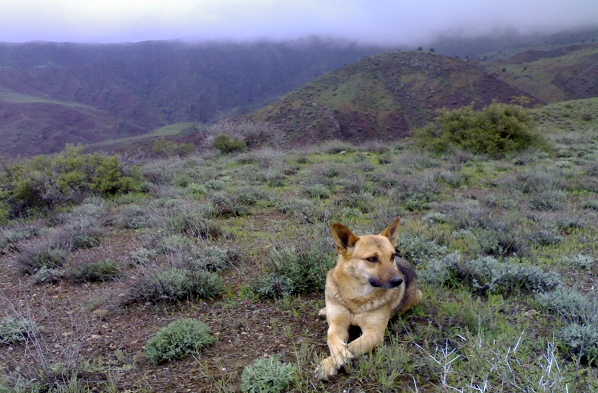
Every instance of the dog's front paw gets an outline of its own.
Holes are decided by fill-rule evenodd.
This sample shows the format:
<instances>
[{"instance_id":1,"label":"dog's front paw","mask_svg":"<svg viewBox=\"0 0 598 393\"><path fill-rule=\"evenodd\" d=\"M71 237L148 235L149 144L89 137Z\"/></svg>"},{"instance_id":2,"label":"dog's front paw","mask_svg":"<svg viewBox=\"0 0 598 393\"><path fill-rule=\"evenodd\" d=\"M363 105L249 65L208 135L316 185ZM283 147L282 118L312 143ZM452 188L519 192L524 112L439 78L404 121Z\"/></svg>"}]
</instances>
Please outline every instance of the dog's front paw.
<instances>
[{"instance_id":1,"label":"dog's front paw","mask_svg":"<svg viewBox=\"0 0 598 393\"><path fill-rule=\"evenodd\" d=\"M327 357L329 358L324 359L317 368L315 374L315 378L321 380L325 380L337 374L338 370L336 363L332 357Z\"/></svg>"}]
</instances>

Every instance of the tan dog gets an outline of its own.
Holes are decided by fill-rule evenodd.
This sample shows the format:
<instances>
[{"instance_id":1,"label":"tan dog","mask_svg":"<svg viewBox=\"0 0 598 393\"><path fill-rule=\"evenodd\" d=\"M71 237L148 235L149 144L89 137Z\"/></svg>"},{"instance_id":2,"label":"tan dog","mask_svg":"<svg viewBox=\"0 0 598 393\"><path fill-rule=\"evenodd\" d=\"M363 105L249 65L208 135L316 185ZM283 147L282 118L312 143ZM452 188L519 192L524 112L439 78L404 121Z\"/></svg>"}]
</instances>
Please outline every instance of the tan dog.
<instances>
[{"instance_id":1,"label":"tan dog","mask_svg":"<svg viewBox=\"0 0 598 393\"><path fill-rule=\"evenodd\" d=\"M420 302L422 294L415 281L416 276L414 268L405 260L396 256L395 249L398 237L400 218L396 218L387 228L378 235L367 235L359 237L354 234L346 227L337 223L332 226L332 235L336 244L338 256L336 265L327 275L325 291L326 307L319 312L321 316L325 315L329 325L327 342L332 355L322 361L316 372L316 377L323 379L336 374L341 366L351 359L371 351L382 343L385 330L389 320L398 310L406 311ZM350 326L358 326L363 335L348 344Z\"/></svg>"}]
</instances>

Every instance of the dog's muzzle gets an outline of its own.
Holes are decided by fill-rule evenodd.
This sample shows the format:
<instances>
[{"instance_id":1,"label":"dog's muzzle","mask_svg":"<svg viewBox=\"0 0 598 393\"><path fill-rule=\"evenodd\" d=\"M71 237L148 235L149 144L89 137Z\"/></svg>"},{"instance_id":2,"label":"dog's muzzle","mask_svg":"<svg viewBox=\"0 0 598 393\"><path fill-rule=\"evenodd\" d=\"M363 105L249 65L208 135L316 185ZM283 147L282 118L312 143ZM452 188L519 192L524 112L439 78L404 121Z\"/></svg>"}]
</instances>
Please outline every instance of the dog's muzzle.
<instances>
[{"instance_id":1,"label":"dog's muzzle","mask_svg":"<svg viewBox=\"0 0 598 393\"><path fill-rule=\"evenodd\" d=\"M388 289L390 289L395 288L399 286L403 283L403 279L399 277L395 277L390 280L391 281L385 282L380 282L374 278L370 278L369 282L371 286L379 288Z\"/></svg>"}]
</instances>

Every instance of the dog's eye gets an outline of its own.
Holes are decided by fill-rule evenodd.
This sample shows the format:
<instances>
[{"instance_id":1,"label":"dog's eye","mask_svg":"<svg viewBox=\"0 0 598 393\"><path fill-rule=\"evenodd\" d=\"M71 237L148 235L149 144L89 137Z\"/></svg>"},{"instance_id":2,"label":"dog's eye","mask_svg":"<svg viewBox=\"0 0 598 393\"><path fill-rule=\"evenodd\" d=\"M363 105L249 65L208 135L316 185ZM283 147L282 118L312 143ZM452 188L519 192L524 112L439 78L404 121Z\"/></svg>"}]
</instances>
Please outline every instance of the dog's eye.
<instances>
[{"instance_id":1,"label":"dog's eye","mask_svg":"<svg viewBox=\"0 0 598 393\"><path fill-rule=\"evenodd\" d=\"M376 263L378 262L378 258L377 256L373 256L373 257L366 258L367 261L372 263Z\"/></svg>"}]
</instances>

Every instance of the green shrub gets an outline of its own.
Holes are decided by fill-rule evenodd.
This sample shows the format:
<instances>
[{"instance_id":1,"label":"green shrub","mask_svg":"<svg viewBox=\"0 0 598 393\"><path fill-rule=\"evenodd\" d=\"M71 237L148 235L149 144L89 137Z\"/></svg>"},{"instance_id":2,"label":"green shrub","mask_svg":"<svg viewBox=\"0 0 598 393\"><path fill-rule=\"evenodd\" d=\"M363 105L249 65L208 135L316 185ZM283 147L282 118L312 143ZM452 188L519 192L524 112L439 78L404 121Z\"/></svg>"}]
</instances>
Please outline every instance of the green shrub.
<instances>
[{"instance_id":1,"label":"green shrub","mask_svg":"<svg viewBox=\"0 0 598 393\"><path fill-rule=\"evenodd\" d=\"M245 140L232 137L226 134L219 134L214 137L213 142L213 146L223 154L235 153L245 151L247 148L247 144Z\"/></svg>"},{"instance_id":2,"label":"green shrub","mask_svg":"<svg viewBox=\"0 0 598 393\"><path fill-rule=\"evenodd\" d=\"M0 345L13 345L27 340L27 338L33 335L37 329L34 322L24 319L20 319L18 320L11 317L4 317L0 322Z\"/></svg>"},{"instance_id":3,"label":"green shrub","mask_svg":"<svg viewBox=\"0 0 598 393\"><path fill-rule=\"evenodd\" d=\"M113 261L107 260L90 263L76 267L70 270L70 274L67 275L71 281L78 282L89 282L108 281L120 276L120 271L118 265Z\"/></svg>"},{"instance_id":4,"label":"green shrub","mask_svg":"<svg viewBox=\"0 0 598 393\"><path fill-rule=\"evenodd\" d=\"M292 364L283 362L273 355L269 357L257 359L250 365L244 368L241 377L241 389L243 392L256 393L278 393L286 390L294 379L297 372L296 366Z\"/></svg>"},{"instance_id":5,"label":"green shrub","mask_svg":"<svg viewBox=\"0 0 598 393\"><path fill-rule=\"evenodd\" d=\"M187 269L175 268L166 268L168 269L151 271L143 276L136 282L134 283L129 292L128 300L132 302L138 301L171 302L194 297L203 298L212 298L216 296L221 292L222 282L220 278L217 274L206 271L191 271Z\"/></svg>"},{"instance_id":6,"label":"green shrub","mask_svg":"<svg viewBox=\"0 0 598 393\"><path fill-rule=\"evenodd\" d=\"M51 157L37 156L27 160L5 163L0 168L0 187L2 191L0 195L3 205L8 206L11 217L16 217L31 209L50 209L68 202L79 202L89 195L112 196L125 193L142 191L141 175L135 167L127 169L117 156L104 156L97 154L83 154L80 147L67 145L64 151Z\"/></svg>"},{"instance_id":7,"label":"green shrub","mask_svg":"<svg viewBox=\"0 0 598 393\"><path fill-rule=\"evenodd\" d=\"M144 349L144 355L149 362L155 365L174 360L179 360L198 352L206 348L216 340L209 332L209 327L200 321L190 318L184 318L172 322L158 331L155 335L148 340Z\"/></svg>"},{"instance_id":8,"label":"green shrub","mask_svg":"<svg viewBox=\"0 0 598 393\"><path fill-rule=\"evenodd\" d=\"M436 122L416 131L415 135L420 146L433 151L442 152L452 147L463 149L475 153L498 155L513 151L519 151L534 147L546 148L546 143L540 135L532 129L531 120L527 111L519 106L494 103L479 111L475 111L472 106L468 106L453 110L442 109L438 111Z\"/></svg>"},{"instance_id":9,"label":"green shrub","mask_svg":"<svg viewBox=\"0 0 598 393\"><path fill-rule=\"evenodd\" d=\"M157 157L163 157L161 158L177 156L184 157L189 155L195 150L195 146L190 143L176 143L172 141L161 138L153 143L151 150L152 156Z\"/></svg>"}]
</instances>

